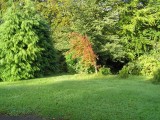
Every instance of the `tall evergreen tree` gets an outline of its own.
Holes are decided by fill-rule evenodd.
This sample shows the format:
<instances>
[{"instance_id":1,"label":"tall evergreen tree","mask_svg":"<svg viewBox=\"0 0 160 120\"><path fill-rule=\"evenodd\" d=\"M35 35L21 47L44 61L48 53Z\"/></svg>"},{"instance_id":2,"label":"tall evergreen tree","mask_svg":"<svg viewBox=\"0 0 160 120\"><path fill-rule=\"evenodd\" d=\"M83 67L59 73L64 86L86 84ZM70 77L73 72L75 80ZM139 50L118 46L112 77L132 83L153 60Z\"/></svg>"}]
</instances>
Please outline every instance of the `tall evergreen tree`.
<instances>
[{"instance_id":1,"label":"tall evergreen tree","mask_svg":"<svg viewBox=\"0 0 160 120\"><path fill-rule=\"evenodd\" d=\"M128 55L131 55L127 57L131 59L136 59L138 55L139 56L143 55L144 53L148 53L153 50L158 52L159 50L159 43L160 29L159 25L160 17L160 4L159 6L160 1L158 0L126 0L128 1L124 2L124 6L121 7L120 14L119 28L122 29L117 32L121 37L122 40L121 40L125 47L125 49L123 50L127 51Z\"/></svg>"},{"instance_id":2,"label":"tall evergreen tree","mask_svg":"<svg viewBox=\"0 0 160 120\"><path fill-rule=\"evenodd\" d=\"M8 81L16 80L32 78L42 75L48 74L50 72L54 72L55 70L55 52L53 48L53 45L50 38L50 29L48 25L44 19L36 12L33 4L30 0L26 0L23 4L14 5L10 8L8 9L3 18L3 22L0 26L0 76L3 81L10 80Z\"/></svg>"}]
</instances>

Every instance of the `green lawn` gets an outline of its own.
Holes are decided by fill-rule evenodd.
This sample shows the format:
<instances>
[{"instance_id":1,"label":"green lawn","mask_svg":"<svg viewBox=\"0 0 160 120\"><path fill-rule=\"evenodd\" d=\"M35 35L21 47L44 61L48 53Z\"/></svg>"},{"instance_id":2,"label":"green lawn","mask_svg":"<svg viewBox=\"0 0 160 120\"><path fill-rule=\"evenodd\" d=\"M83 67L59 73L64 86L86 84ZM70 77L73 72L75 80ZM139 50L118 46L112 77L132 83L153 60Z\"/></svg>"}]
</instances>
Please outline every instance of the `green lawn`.
<instances>
[{"instance_id":1,"label":"green lawn","mask_svg":"<svg viewBox=\"0 0 160 120\"><path fill-rule=\"evenodd\" d=\"M144 77L139 77L133 76L127 79L120 79L116 76L98 77L93 76L73 75L63 75L59 76L36 79L14 82L0 82L0 113L11 114L9 115L30 114L35 114L47 118L47 119L56 118L56 119L61 118L69 120L160 120L160 85L153 84Z\"/></svg>"}]
</instances>

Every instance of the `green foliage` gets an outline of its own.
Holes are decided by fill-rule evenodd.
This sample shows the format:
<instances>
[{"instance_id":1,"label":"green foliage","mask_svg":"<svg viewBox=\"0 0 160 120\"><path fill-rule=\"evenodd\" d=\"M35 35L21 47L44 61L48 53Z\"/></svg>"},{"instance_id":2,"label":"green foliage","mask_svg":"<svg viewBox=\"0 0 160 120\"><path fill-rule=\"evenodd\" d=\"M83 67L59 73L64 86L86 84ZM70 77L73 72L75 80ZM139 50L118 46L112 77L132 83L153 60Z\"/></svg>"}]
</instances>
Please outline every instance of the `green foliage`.
<instances>
[{"instance_id":1,"label":"green foliage","mask_svg":"<svg viewBox=\"0 0 160 120\"><path fill-rule=\"evenodd\" d=\"M160 67L160 62L157 58L150 56L142 56L138 59L137 63L138 61L141 66L141 74L143 75L152 76L153 74L157 69L158 68Z\"/></svg>"},{"instance_id":2,"label":"green foliage","mask_svg":"<svg viewBox=\"0 0 160 120\"><path fill-rule=\"evenodd\" d=\"M68 33L72 32L67 30L70 26L72 15L72 10L71 6L72 4L72 0L46 0L44 1L36 1L36 10L47 20L51 27L50 30L52 38L52 40L54 43L54 48L58 51L58 55L57 58L59 67L58 68L60 72L66 72L66 62L68 62L69 61L65 61L64 56L65 52L69 49L69 44Z\"/></svg>"},{"instance_id":3,"label":"green foliage","mask_svg":"<svg viewBox=\"0 0 160 120\"><path fill-rule=\"evenodd\" d=\"M53 40L55 44L55 48L59 51L65 52L64 51L69 48L68 45L69 47L67 36L69 31L65 30L69 27L71 21L72 15L72 7L71 9L72 0L49 0L42 2L36 1L36 8L41 14L41 15L45 17L50 24L51 26L52 37L54 38Z\"/></svg>"},{"instance_id":4,"label":"green foliage","mask_svg":"<svg viewBox=\"0 0 160 120\"><path fill-rule=\"evenodd\" d=\"M156 69L158 70L154 72L153 77L154 82L160 82L160 69Z\"/></svg>"},{"instance_id":5,"label":"green foliage","mask_svg":"<svg viewBox=\"0 0 160 120\"><path fill-rule=\"evenodd\" d=\"M127 68L128 66L129 72L130 74L137 75L153 76L153 74L160 66L160 61L159 61L157 56L151 55L144 55L140 57L136 60L132 62L128 63Z\"/></svg>"},{"instance_id":6,"label":"green foliage","mask_svg":"<svg viewBox=\"0 0 160 120\"><path fill-rule=\"evenodd\" d=\"M141 75L141 68L142 70L141 66L138 61L131 61L133 62L129 62L126 67L129 69L129 74L136 75Z\"/></svg>"},{"instance_id":7,"label":"green foliage","mask_svg":"<svg viewBox=\"0 0 160 120\"><path fill-rule=\"evenodd\" d=\"M160 17L158 17L160 14L160 9L159 0L145 0L147 1L141 0L133 0L129 2L124 2L123 6L120 7L120 19L118 25L120 29L118 32L118 33L121 38L122 43L124 47L124 51L128 52L127 53L128 59L132 60L146 53L149 53L151 50L158 51L159 42L160 30L159 25Z\"/></svg>"},{"instance_id":8,"label":"green foliage","mask_svg":"<svg viewBox=\"0 0 160 120\"><path fill-rule=\"evenodd\" d=\"M74 59L73 61L72 57L72 54L70 53L71 54L66 54L65 56L67 67L67 71L70 73L75 73L76 71L76 67L75 69L76 64L76 60Z\"/></svg>"},{"instance_id":9,"label":"green foliage","mask_svg":"<svg viewBox=\"0 0 160 120\"><path fill-rule=\"evenodd\" d=\"M118 74L120 78L124 78L124 79L129 77L129 71L128 67L124 66L119 72L119 74Z\"/></svg>"},{"instance_id":10,"label":"green foliage","mask_svg":"<svg viewBox=\"0 0 160 120\"><path fill-rule=\"evenodd\" d=\"M100 73L102 75L110 75L111 73L110 68L102 67L100 68L98 73Z\"/></svg>"},{"instance_id":11,"label":"green foliage","mask_svg":"<svg viewBox=\"0 0 160 120\"><path fill-rule=\"evenodd\" d=\"M55 56L55 52L53 49L49 33L49 28L45 21L36 12L33 5L30 1L26 1L24 6L17 5L13 5L12 7L8 9L3 18L3 22L0 26L0 59L1 74L0 76L3 81L10 81L15 80L26 79L35 77L47 74L52 71L53 72L54 71L55 59L54 54Z\"/></svg>"},{"instance_id":12,"label":"green foliage","mask_svg":"<svg viewBox=\"0 0 160 120\"><path fill-rule=\"evenodd\" d=\"M115 32L117 28L116 29L116 25L118 22L118 15L117 17L118 12L116 9L117 3L118 5L118 0L111 1L107 1L87 0L85 1L79 1L79 3L75 3L74 6L73 12L74 14L72 20L73 22L70 28L73 31L80 33L85 34L91 38L92 39L90 39L93 44L94 51L98 54L101 59L99 59L100 63L102 63L106 61L106 59L117 60L121 61L124 60L125 52L123 52L123 47L120 43L119 37Z\"/></svg>"},{"instance_id":13,"label":"green foliage","mask_svg":"<svg viewBox=\"0 0 160 120\"><path fill-rule=\"evenodd\" d=\"M41 40L46 40L47 42L38 44L40 48L34 47L34 51L32 56L35 62L31 63L25 63L26 66L32 64L36 64L40 67L33 69L34 76L39 76L39 74L46 74L51 72L49 71L57 71L54 69L58 68L59 71L64 72L66 71L66 64L67 64L69 72L96 71L96 65L87 66L81 58L73 59L75 53L73 52L69 55L64 54L71 49L70 43L71 39L67 36L71 33L78 33L83 36L83 35L88 37L94 51L98 57L97 63L103 66L109 66L113 71L117 71L124 65L129 68L129 74L144 75L153 75L153 71L157 69L155 66L160 63L154 59L158 59L158 57L153 58L149 55L149 59L145 58L145 54L151 54L155 54L159 56L160 52L160 38L159 40L160 32L160 0L107 0L109 1L101 0L36 0L32 0L35 4L27 10L26 3L26 2L30 0L0 0L0 24L8 24L5 29L1 27L1 34L8 34L9 38L6 39L19 39L20 35L25 41L24 36L26 36L30 39L34 39L29 43ZM21 26L19 21L23 21L24 25L22 31L27 34L21 34L18 30ZM11 19L15 19L13 23L5 22L9 15ZM12 7L12 16L8 14L9 10L8 9L13 4L15 8ZM38 17L37 13L41 14L47 21L47 23L39 17ZM31 30L28 24L30 24L34 30L33 34L25 31L29 31ZM10 66L6 63L8 70L9 71L12 66ZM8 76L12 73L11 72L4 73ZM54 50L52 50L56 47L58 56ZM1 35L2 40L6 35ZM4 46L2 41L0 46ZM21 15L22 11L26 14ZM32 10L33 7L35 7L34 12ZM4 58L3 54L0 58ZM59 61L55 65L55 61ZM15 50L13 54L17 53ZM50 27L47 26L48 22ZM25 27L28 30L24 30ZM16 36L12 35L16 33ZM24 50L18 50L22 52ZM27 60L28 58L28 52L27 54ZM114 64L118 64L118 67ZM5 31L10 31L8 33ZM8 43L7 45L13 43ZM43 52L46 50L48 52ZM26 68L29 70L30 68Z\"/></svg>"}]
</instances>

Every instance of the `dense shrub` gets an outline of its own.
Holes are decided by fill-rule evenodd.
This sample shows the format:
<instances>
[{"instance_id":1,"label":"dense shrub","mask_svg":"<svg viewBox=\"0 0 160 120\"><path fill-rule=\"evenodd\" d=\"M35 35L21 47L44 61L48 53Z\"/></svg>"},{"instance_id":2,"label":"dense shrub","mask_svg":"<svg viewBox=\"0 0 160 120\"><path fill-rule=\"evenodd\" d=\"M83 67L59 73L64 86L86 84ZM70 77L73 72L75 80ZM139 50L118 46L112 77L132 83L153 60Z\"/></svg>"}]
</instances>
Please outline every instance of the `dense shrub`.
<instances>
[{"instance_id":1,"label":"dense shrub","mask_svg":"<svg viewBox=\"0 0 160 120\"><path fill-rule=\"evenodd\" d=\"M111 73L110 68L102 67L99 69L99 74L104 75L110 75Z\"/></svg>"},{"instance_id":2,"label":"dense shrub","mask_svg":"<svg viewBox=\"0 0 160 120\"><path fill-rule=\"evenodd\" d=\"M119 77L122 78L128 78L129 76L129 71L128 67L124 66L119 72Z\"/></svg>"},{"instance_id":3,"label":"dense shrub","mask_svg":"<svg viewBox=\"0 0 160 120\"><path fill-rule=\"evenodd\" d=\"M141 75L152 76L155 71L160 67L160 62L158 58L154 55L145 55L141 56L136 60L127 64L126 66L128 69L129 70L129 74L137 75Z\"/></svg>"},{"instance_id":4,"label":"dense shrub","mask_svg":"<svg viewBox=\"0 0 160 120\"><path fill-rule=\"evenodd\" d=\"M140 63L136 61L131 61L133 62L129 62L126 66L128 69L128 73L134 75L140 75L141 73L141 67Z\"/></svg>"},{"instance_id":5,"label":"dense shrub","mask_svg":"<svg viewBox=\"0 0 160 120\"><path fill-rule=\"evenodd\" d=\"M70 53L71 54L66 54L65 56L67 67L67 71L70 73L76 73L76 69L75 66L77 62L76 63L76 59L72 59L72 54Z\"/></svg>"},{"instance_id":6,"label":"dense shrub","mask_svg":"<svg viewBox=\"0 0 160 120\"><path fill-rule=\"evenodd\" d=\"M154 82L160 82L160 68L158 69L156 69L158 70L154 72L154 74L153 78Z\"/></svg>"},{"instance_id":7,"label":"dense shrub","mask_svg":"<svg viewBox=\"0 0 160 120\"><path fill-rule=\"evenodd\" d=\"M82 62L80 58L74 58L73 60L73 55L71 52L70 54L66 54L65 59L66 57L67 71L70 73L91 73L95 72L95 68L92 66L87 66Z\"/></svg>"}]
</instances>

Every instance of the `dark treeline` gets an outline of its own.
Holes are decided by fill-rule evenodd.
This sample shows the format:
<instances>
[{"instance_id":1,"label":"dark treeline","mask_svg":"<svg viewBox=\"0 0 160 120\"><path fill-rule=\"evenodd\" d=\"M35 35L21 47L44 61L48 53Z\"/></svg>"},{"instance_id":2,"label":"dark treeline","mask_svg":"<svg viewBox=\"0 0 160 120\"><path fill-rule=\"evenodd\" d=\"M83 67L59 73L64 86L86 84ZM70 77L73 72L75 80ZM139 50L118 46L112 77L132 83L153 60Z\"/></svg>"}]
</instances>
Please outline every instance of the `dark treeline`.
<instances>
[{"instance_id":1,"label":"dark treeline","mask_svg":"<svg viewBox=\"0 0 160 120\"><path fill-rule=\"evenodd\" d=\"M0 0L0 52L1 61L0 74L2 80L13 80L33 78L49 74L62 72L83 73L83 72L90 73L96 72L98 71L110 73L110 71L114 73L142 75L152 75L160 66L160 0L31 0Z\"/></svg>"}]
</instances>

